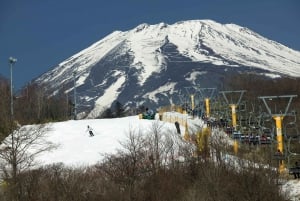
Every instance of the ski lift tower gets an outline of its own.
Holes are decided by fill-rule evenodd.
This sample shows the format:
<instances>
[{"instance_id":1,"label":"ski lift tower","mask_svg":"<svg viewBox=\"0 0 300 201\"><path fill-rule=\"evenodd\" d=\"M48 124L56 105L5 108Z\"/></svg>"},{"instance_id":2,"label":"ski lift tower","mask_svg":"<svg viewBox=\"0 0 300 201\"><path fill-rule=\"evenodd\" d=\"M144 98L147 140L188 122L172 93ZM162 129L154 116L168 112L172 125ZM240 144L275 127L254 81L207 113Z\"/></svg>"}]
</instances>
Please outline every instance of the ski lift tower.
<instances>
[{"instance_id":1,"label":"ski lift tower","mask_svg":"<svg viewBox=\"0 0 300 201\"><path fill-rule=\"evenodd\" d=\"M210 101L214 95L214 94L216 90L216 88L199 88L200 95L203 100L204 98L206 111L206 116L209 117L210 115Z\"/></svg>"},{"instance_id":2,"label":"ski lift tower","mask_svg":"<svg viewBox=\"0 0 300 201\"><path fill-rule=\"evenodd\" d=\"M191 100L191 109L192 113L194 113L195 107L195 98L197 90L198 87L185 87L186 90L188 95L190 96Z\"/></svg>"},{"instance_id":3,"label":"ski lift tower","mask_svg":"<svg viewBox=\"0 0 300 201\"><path fill-rule=\"evenodd\" d=\"M227 104L231 107L232 115L232 125L235 131L236 129L237 123L236 112L236 108L240 103L243 96L246 91L247 90L240 90L236 91L220 91L220 92L223 96ZM235 98L233 98L233 96L235 94L239 95L239 97L237 101L235 96ZM227 98L231 97L230 98L230 99Z\"/></svg>"},{"instance_id":4,"label":"ski lift tower","mask_svg":"<svg viewBox=\"0 0 300 201\"><path fill-rule=\"evenodd\" d=\"M282 124L284 117L288 115L289 108L293 98L297 97L297 95L284 95L280 96L263 96L257 97L262 100L270 116L275 120L276 130L277 148L278 152L279 150L282 154L284 150L283 143ZM288 99L288 102L286 106L284 111L280 110L277 114L276 108L275 106L275 112L274 110L272 111L270 106L271 104L270 100L271 101L275 100L273 99ZM269 103L268 105L267 101L268 99Z\"/></svg>"}]
</instances>

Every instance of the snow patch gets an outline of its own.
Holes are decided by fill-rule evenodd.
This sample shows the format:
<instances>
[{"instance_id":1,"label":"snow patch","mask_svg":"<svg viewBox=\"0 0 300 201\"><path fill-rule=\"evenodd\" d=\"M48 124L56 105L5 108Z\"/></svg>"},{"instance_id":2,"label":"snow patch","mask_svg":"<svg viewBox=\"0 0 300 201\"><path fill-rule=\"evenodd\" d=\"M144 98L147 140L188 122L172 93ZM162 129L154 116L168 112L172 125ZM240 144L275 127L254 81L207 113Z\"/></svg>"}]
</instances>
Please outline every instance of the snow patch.
<instances>
[{"instance_id":1,"label":"snow patch","mask_svg":"<svg viewBox=\"0 0 300 201\"><path fill-rule=\"evenodd\" d=\"M124 76L120 76L119 79L108 88L107 88L102 96L95 101L95 106L93 110L89 113L88 118L95 118L97 117L110 106L113 102L118 96L120 94L121 90L119 90L125 82L126 81L126 77ZM118 72L114 72L117 74L118 74ZM121 74L120 71L119 74Z\"/></svg>"}]
</instances>

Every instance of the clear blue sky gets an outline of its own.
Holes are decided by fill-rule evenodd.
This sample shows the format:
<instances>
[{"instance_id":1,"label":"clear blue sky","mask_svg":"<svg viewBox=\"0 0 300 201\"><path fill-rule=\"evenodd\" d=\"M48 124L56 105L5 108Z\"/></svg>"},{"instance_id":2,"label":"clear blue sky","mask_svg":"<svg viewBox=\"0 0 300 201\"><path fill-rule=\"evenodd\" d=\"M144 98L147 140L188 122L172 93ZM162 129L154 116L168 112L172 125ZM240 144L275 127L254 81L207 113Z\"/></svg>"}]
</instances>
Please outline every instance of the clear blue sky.
<instances>
[{"instance_id":1,"label":"clear blue sky","mask_svg":"<svg viewBox=\"0 0 300 201\"><path fill-rule=\"evenodd\" d=\"M269 39L274 40L300 52L300 0L295 0L0 0L0 73L9 79L10 77L8 59L11 55L18 59L13 69L13 79L16 90L41 74L51 69L64 60L116 30L126 31L133 28L142 23L155 24L161 22L172 24L178 21L198 19L211 19L221 23L232 23L246 27Z\"/></svg>"}]
</instances>

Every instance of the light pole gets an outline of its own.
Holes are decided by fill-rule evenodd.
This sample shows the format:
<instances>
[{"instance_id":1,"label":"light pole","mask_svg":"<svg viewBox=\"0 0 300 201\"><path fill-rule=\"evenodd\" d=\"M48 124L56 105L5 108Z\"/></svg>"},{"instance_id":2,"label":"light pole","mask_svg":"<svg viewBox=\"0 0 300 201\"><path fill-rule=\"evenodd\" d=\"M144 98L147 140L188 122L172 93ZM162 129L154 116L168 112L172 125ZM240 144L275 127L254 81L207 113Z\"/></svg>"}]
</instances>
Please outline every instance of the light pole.
<instances>
[{"instance_id":1,"label":"light pole","mask_svg":"<svg viewBox=\"0 0 300 201\"><path fill-rule=\"evenodd\" d=\"M12 69L13 65L17 62L17 59L12 57L9 58L10 70L10 84L11 92L10 90L11 94L10 93L11 97L11 119L13 120L14 113L13 112L13 88L12 73Z\"/></svg>"},{"instance_id":2,"label":"light pole","mask_svg":"<svg viewBox=\"0 0 300 201\"><path fill-rule=\"evenodd\" d=\"M9 57L10 71L10 88L11 94L10 92L11 98L11 132L11 148L12 148L10 152L12 161L12 175L14 184L16 184L15 177L16 179L16 171L17 173L16 167L16 163L17 159L16 158L16 154L14 144L14 133L13 129L14 123L13 104L13 90L12 73L12 69L13 65L17 62L17 59L12 57Z\"/></svg>"},{"instance_id":3,"label":"light pole","mask_svg":"<svg viewBox=\"0 0 300 201\"><path fill-rule=\"evenodd\" d=\"M76 120L77 111L76 108L77 107L76 100L76 72L73 72L74 87L74 120Z\"/></svg>"}]
</instances>

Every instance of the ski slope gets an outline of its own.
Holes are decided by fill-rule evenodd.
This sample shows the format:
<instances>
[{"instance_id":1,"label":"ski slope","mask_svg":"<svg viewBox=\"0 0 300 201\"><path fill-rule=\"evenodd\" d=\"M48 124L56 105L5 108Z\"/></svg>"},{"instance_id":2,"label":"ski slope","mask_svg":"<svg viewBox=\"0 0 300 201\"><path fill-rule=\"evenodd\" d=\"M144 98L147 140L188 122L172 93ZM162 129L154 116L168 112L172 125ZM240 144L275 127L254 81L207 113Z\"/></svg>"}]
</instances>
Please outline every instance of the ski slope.
<instances>
[{"instance_id":1,"label":"ski slope","mask_svg":"<svg viewBox=\"0 0 300 201\"><path fill-rule=\"evenodd\" d=\"M107 119L70 120L65 122L60 122L48 124L50 129L47 135L47 140L59 146L50 152L45 152L35 158L39 164L44 165L55 163L62 163L68 166L86 166L93 165L102 160L105 154L113 154L117 152L117 150L122 148L120 142L127 140L130 132L135 134L139 133L145 135L150 132L154 125L157 124L161 127L161 131L165 133L176 134L176 128L174 123L169 123L156 120L151 120L139 119L139 116L132 116L128 117ZM93 130L95 136L90 137L86 126L90 126ZM181 128L182 133L184 133L185 129L182 125Z\"/></svg>"}]
</instances>

